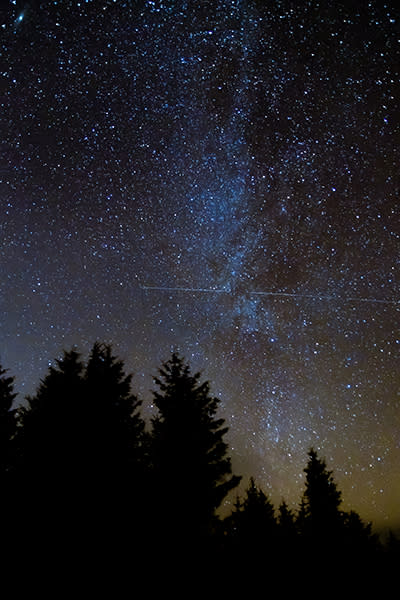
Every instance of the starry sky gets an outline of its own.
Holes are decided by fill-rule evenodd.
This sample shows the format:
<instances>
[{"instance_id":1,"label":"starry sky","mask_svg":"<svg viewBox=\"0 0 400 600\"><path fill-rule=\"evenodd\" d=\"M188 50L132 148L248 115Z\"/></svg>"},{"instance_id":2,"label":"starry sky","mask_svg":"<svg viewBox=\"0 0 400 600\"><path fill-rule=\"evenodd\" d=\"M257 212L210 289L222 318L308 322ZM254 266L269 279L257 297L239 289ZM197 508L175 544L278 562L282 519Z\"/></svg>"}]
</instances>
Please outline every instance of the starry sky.
<instances>
[{"instance_id":1,"label":"starry sky","mask_svg":"<svg viewBox=\"0 0 400 600\"><path fill-rule=\"evenodd\" d=\"M346 504L377 526L400 525L400 284L399 121L400 15L393 2L214 0L125 1L121 0L2 1L0 17L0 360L15 376L20 400L33 391L53 359L74 345L86 356L95 339L111 343L134 376L133 389L146 400L144 412L151 413L152 376L175 349L210 381L212 392L221 398L221 415L227 419L234 469L246 482L251 474L277 504L283 497L294 507L302 494L307 449L314 445L332 469Z\"/></svg>"}]
</instances>

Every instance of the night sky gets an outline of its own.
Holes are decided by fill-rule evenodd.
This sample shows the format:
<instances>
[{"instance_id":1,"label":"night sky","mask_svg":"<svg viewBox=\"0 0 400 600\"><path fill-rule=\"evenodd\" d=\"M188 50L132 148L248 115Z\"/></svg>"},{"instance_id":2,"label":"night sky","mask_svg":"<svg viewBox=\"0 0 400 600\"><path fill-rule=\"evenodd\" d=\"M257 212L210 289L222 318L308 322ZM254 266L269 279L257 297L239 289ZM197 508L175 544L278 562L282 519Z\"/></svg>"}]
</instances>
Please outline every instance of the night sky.
<instances>
[{"instance_id":1,"label":"night sky","mask_svg":"<svg viewBox=\"0 0 400 600\"><path fill-rule=\"evenodd\" d=\"M376 525L400 525L400 276L399 127L400 11L390 2L216 0L212 1L1 1L0 176L0 361L15 377L20 400L34 391L50 362L73 345L86 356L95 340L109 342L134 376L133 389L146 400L145 413L150 413L152 377L174 349L210 381L212 392L221 398L221 415L227 419L234 470L247 481L251 474L276 504L284 497L294 507L302 494L307 451L312 444L327 461L343 494L345 505Z\"/></svg>"}]
</instances>

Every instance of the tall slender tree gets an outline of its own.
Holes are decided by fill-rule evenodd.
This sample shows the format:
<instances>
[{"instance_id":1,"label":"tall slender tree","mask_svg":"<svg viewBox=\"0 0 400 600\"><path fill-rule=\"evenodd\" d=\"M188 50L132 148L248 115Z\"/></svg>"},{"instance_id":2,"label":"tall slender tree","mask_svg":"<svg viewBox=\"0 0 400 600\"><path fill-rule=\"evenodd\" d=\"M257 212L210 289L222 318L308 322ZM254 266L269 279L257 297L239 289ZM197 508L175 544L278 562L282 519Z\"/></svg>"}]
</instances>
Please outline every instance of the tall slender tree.
<instances>
[{"instance_id":1,"label":"tall slender tree","mask_svg":"<svg viewBox=\"0 0 400 600\"><path fill-rule=\"evenodd\" d=\"M93 529L98 524L101 535L111 537L114 541L130 532L141 523L142 518L139 514L143 509L146 480L146 465L147 448L144 422L140 414L141 403L131 390L132 375L125 373L123 361L114 356L110 345L95 343L92 349L84 375L84 393L87 416L86 421L85 447L83 454L88 463L87 468L91 489L86 496L90 500L87 511L87 520L94 520Z\"/></svg>"},{"instance_id":2,"label":"tall slender tree","mask_svg":"<svg viewBox=\"0 0 400 600\"><path fill-rule=\"evenodd\" d=\"M332 471L328 470L325 460L320 458L315 450L311 448L308 453L308 462L304 471L306 475L305 488L301 504L298 522L303 543L309 552L314 552L318 550L317 560L339 560L343 546L344 514L340 509L341 499L341 494L333 477Z\"/></svg>"},{"instance_id":3,"label":"tall slender tree","mask_svg":"<svg viewBox=\"0 0 400 600\"><path fill-rule=\"evenodd\" d=\"M304 506L306 513L306 519L309 525L315 532L319 531L322 524L326 527L336 527L338 523L342 521L342 513L339 509L341 502L341 493L338 489L332 475L332 471L327 470L327 466L325 460L319 458L315 450L311 448L308 453L309 459L305 469L306 479L304 497Z\"/></svg>"},{"instance_id":4,"label":"tall slender tree","mask_svg":"<svg viewBox=\"0 0 400 600\"><path fill-rule=\"evenodd\" d=\"M144 441L144 422L140 414L141 401L132 393L131 386L132 374L125 374L123 361L113 355L111 346L105 344L95 343L92 349L84 375L85 391L85 400L90 422L90 430L86 433L93 453L93 469L100 469L103 473L107 470L109 476L120 475L128 479L132 477L132 472L143 461Z\"/></svg>"},{"instance_id":5,"label":"tall slender tree","mask_svg":"<svg viewBox=\"0 0 400 600\"><path fill-rule=\"evenodd\" d=\"M286 502L283 499L278 509L278 530L279 544L282 555L287 555L289 558L293 558L296 551L297 551L298 539L298 532L296 524L296 517L293 511L288 506Z\"/></svg>"},{"instance_id":6,"label":"tall slender tree","mask_svg":"<svg viewBox=\"0 0 400 600\"><path fill-rule=\"evenodd\" d=\"M240 477L232 475L231 460L227 453L229 445L223 440L228 430L223 419L217 417L218 399L210 395L210 387L208 381L200 383L200 373L191 374L189 366L174 352L171 359L164 363L155 380L159 390L154 392L154 403L159 413L152 419L152 459L154 479L154 492L155 504L154 513L157 517L158 534L167 542L169 537L180 538L183 545L207 536L212 529L217 510L227 493L239 484Z\"/></svg>"}]
</instances>

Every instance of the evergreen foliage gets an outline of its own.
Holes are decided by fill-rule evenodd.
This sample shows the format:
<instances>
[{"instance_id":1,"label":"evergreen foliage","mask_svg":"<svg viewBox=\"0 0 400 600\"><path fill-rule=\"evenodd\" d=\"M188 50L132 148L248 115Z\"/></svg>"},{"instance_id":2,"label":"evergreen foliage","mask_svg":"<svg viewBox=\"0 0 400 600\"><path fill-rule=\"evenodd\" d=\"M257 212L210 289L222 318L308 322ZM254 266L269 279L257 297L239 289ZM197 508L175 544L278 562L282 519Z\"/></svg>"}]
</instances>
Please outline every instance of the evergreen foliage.
<instances>
[{"instance_id":1,"label":"evergreen foliage","mask_svg":"<svg viewBox=\"0 0 400 600\"><path fill-rule=\"evenodd\" d=\"M185 364L183 359L174 353L169 361L163 364L155 381L160 391L154 391L154 404L159 411L152 421L152 457L154 495L157 500L155 512L158 517L159 527L163 529L165 536L173 535L187 538L188 534L194 539L208 537L214 526L216 511L229 491L236 487L241 478L231 474L231 460L227 453L228 446L223 438L229 429L224 426L224 420L217 417L218 399L211 396L208 382L199 383L200 373L191 374L189 366ZM193 514L197 515L195 521L191 518Z\"/></svg>"},{"instance_id":2,"label":"evergreen foliage","mask_svg":"<svg viewBox=\"0 0 400 600\"><path fill-rule=\"evenodd\" d=\"M111 347L95 343L86 366L76 351L65 352L49 370L34 396L28 398L28 407L20 409L16 443L18 458L16 465L16 484L18 488L20 523L31 539L38 538L47 539L49 545L64 551L74 538L81 540L75 552L102 552L123 531L135 528L128 511L134 512L134 498L137 503L143 483L140 477L144 469L142 454L144 434L144 423L138 412L141 403L130 392L131 376L124 374L123 363L112 356Z\"/></svg>"},{"instance_id":3,"label":"evergreen foliage","mask_svg":"<svg viewBox=\"0 0 400 600\"><path fill-rule=\"evenodd\" d=\"M325 538L337 534L342 524L342 514L339 508L341 501L341 493L338 489L332 475L332 471L328 471L325 460L319 458L315 450L311 448L308 453L309 460L305 469L306 477L305 489L303 497L302 513L302 524L303 532L311 539Z\"/></svg>"},{"instance_id":4,"label":"evergreen foliage","mask_svg":"<svg viewBox=\"0 0 400 600\"><path fill-rule=\"evenodd\" d=\"M8 376L8 371L0 366L0 514L2 518L0 525L0 538L3 549L8 545L10 549L12 540L15 535L15 529L10 517L13 513L16 502L14 491L13 470L15 459L15 448L14 439L16 431L16 410L14 407L14 401L17 395L14 391L14 377Z\"/></svg>"},{"instance_id":5,"label":"evergreen foliage","mask_svg":"<svg viewBox=\"0 0 400 600\"><path fill-rule=\"evenodd\" d=\"M317 453L312 447L308 453L308 463L304 470L306 474L305 488L299 512L298 524L305 555L318 551L318 561L322 563L329 561L343 569L348 568L349 560L353 566L358 562L365 568L366 562L376 557L377 546L377 538L371 532L371 524L365 524L355 511L345 512L340 509L342 495L338 488L331 471L327 469L326 461L318 457Z\"/></svg>"},{"instance_id":6,"label":"evergreen foliage","mask_svg":"<svg viewBox=\"0 0 400 600\"><path fill-rule=\"evenodd\" d=\"M142 454L144 449L144 422L139 413L141 402L131 393L131 385L132 375L125 375L123 362L114 357L110 346L94 343L84 375L84 388L86 409L88 416L88 437L93 453L93 468L101 470L100 476L117 477L131 478L133 469L137 470L143 458Z\"/></svg>"},{"instance_id":7,"label":"evergreen foliage","mask_svg":"<svg viewBox=\"0 0 400 600\"><path fill-rule=\"evenodd\" d=\"M11 453L11 441L15 433L16 425L16 410L12 406L17 395L14 391L14 377L7 376L7 370L2 368L0 364L0 477L1 482L10 469L12 460Z\"/></svg>"},{"instance_id":8,"label":"evergreen foliage","mask_svg":"<svg viewBox=\"0 0 400 600\"><path fill-rule=\"evenodd\" d=\"M294 511L289 508L284 499L278 507L278 514L277 518L278 526L278 547L280 554L288 559L294 559L295 556L299 549L299 533L296 521L296 515Z\"/></svg>"},{"instance_id":9,"label":"evergreen foliage","mask_svg":"<svg viewBox=\"0 0 400 600\"><path fill-rule=\"evenodd\" d=\"M242 498L238 497L230 515L222 521L218 512L227 496L239 483L240 477L233 475L225 437L229 429L218 413L219 400L211 395L209 383L200 381L200 373L192 374L184 359L175 354L160 368L153 397L156 413L147 432L141 413L141 402L131 391L132 376L125 373L124 363L114 355L109 345L95 343L86 364L75 350L67 352L50 367L34 396L27 398L27 406L15 409L14 378L0 367L0 437L2 540L10 548L23 547L28 563L51 566L64 561L72 569L79 558L83 565L124 564L128 574L135 564L151 559L171 570L190 567L204 579L207 574L201 568L205 561L220 561L222 568L241 570L249 578L260 566L272 575L292 568L292 573L306 573L310 563L318 573L328 565L344 575L362 576L366 569L379 569L388 576L395 571L398 562L400 542L392 533L384 549L368 524L353 510L347 512L341 509L342 495L326 462L311 447L305 469L305 488L297 511L290 508L283 499L276 512L269 497L251 478Z\"/></svg>"},{"instance_id":10,"label":"evergreen foliage","mask_svg":"<svg viewBox=\"0 0 400 600\"><path fill-rule=\"evenodd\" d=\"M77 465L82 459L80 443L84 435L83 420L81 411L83 396L83 382L82 378L83 366L77 351L64 352L63 358L55 360L57 366L50 366L48 373L40 384L35 396L27 398L28 406L19 409L19 424L17 439L20 461L19 465L25 478L29 479L37 490L43 485L54 486L66 480L74 471Z\"/></svg>"},{"instance_id":11,"label":"evergreen foliage","mask_svg":"<svg viewBox=\"0 0 400 600\"><path fill-rule=\"evenodd\" d=\"M273 504L263 490L256 485L255 480L251 477L243 498L237 498L232 514L225 521L225 532L227 548L231 555L231 559L247 568L251 567L260 561L270 560L276 550L277 538L277 522L275 517Z\"/></svg>"},{"instance_id":12,"label":"evergreen foliage","mask_svg":"<svg viewBox=\"0 0 400 600\"><path fill-rule=\"evenodd\" d=\"M233 531L233 536L242 544L248 545L249 540L253 544L259 545L268 543L276 534L277 524L274 513L274 508L270 500L263 490L257 486L253 477L251 477L243 499L237 498L234 510L230 519L230 526ZM258 538L259 543L255 542Z\"/></svg>"}]
</instances>

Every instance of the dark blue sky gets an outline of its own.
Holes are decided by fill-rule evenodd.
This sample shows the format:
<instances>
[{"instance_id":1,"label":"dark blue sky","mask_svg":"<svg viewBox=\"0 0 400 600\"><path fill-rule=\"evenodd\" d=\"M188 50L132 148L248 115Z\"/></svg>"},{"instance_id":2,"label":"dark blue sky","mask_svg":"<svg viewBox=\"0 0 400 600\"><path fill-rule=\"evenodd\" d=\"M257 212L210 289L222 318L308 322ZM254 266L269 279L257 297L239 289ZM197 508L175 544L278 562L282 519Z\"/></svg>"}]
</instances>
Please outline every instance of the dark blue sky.
<instances>
[{"instance_id":1,"label":"dark blue sky","mask_svg":"<svg viewBox=\"0 0 400 600\"><path fill-rule=\"evenodd\" d=\"M235 471L254 478L278 503L282 496L294 504L301 494L307 449L313 444L334 469L345 500L364 517L383 525L399 520L398 505L400 474L399 365L400 349L399 306L399 12L392 3L218 1L208 2L59 1L49 2L5 2L1 17L1 137L0 358L16 377L20 398L34 390L50 361L75 344L85 355L95 340L108 341L135 374L133 387L150 401L151 377L173 348L179 350L196 369L201 369L222 401L222 413L228 420Z\"/></svg>"}]
</instances>

